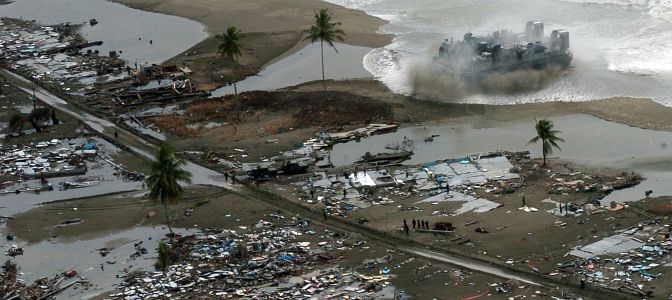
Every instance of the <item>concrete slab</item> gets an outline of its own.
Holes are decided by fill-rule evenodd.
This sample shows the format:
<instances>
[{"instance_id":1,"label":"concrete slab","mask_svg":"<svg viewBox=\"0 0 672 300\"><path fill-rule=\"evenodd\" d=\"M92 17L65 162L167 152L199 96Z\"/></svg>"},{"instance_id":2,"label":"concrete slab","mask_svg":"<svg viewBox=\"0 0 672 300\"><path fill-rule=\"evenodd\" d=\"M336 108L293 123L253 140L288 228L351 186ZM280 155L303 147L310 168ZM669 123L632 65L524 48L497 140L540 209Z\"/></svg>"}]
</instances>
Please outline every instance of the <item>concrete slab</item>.
<instances>
[{"instance_id":1,"label":"concrete slab","mask_svg":"<svg viewBox=\"0 0 672 300\"><path fill-rule=\"evenodd\" d=\"M455 216L461 214L471 211L478 213L487 212L502 205L499 203L495 202L485 199L478 198L468 195L450 190L449 194L445 193L441 193L419 201L415 203L430 203L453 202L464 202L461 207L454 211L451 215Z\"/></svg>"},{"instance_id":2,"label":"concrete slab","mask_svg":"<svg viewBox=\"0 0 672 300\"><path fill-rule=\"evenodd\" d=\"M513 166L505 156L499 156L497 157L482 158L474 162L483 175L489 180L500 180L520 178L519 174L515 173L509 173Z\"/></svg>"},{"instance_id":3,"label":"concrete slab","mask_svg":"<svg viewBox=\"0 0 672 300\"><path fill-rule=\"evenodd\" d=\"M644 244L633 239L631 236L620 234L609 237L575 250L571 250L569 254L579 257L586 258L608 254L627 252L627 251L644 246Z\"/></svg>"}]
</instances>

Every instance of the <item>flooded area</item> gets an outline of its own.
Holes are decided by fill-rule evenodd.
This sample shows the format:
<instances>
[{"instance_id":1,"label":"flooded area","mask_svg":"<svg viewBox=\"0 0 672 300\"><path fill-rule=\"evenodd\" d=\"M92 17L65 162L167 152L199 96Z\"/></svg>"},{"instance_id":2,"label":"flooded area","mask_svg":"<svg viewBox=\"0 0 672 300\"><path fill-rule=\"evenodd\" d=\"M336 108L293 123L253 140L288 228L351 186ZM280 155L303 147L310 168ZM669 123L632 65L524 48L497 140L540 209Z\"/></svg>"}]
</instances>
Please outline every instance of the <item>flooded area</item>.
<instances>
[{"instance_id":1,"label":"flooded area","mask_svg":"<svg viewBox=\"0 0 672 300\"><path fill-rule=\"evenodd\" d=\"M0 216L11 216L31 209L37 204L54 201L113 193L123 191L138 190L142 188L142 182L126 180L120 177L115 166L101 158L96 158L87 162L85 174L51 178L45 178L46 182L42 183L41 179L23 180L7 184L3 183L3 187L0 196ZM96 138L95 141L100 155L105 156L120 151L120 149L102 139ZM70 141L64 141L54 147L62 149L73 148L84 143L86 139L75 139ZM50 186L51 190L38 191L44 186ZM66 189L65 184L72 187Z\"/></svg>"},{"instance_id":2,"label":"flooded area","mask_svg":"<svg viewBox=\"0 0 672 300\"><path fill-rule=\"evenodd\" d=\"M274 90L303 83L322 79L320 63L320 43L311 43L301 50L270 65L257 74L237 83L238 92L257 90ZM324 51L325 75L327 79L346 79L372 77L370 73L364 69L362 63L364 56L372 49L367 47L353 46L345 44L336 43L337 53L332 47L325 46ZM218 97L234 93L233 85L229 85L213 91L212 97Z\"/></svg>"},{"instance_id":3,"label":"flooded area","mask_svg":"<svg viewBox=\"0 0 672 300\"><path fill-rule=\"evenodd\" d=\"M331 160L334 165L340 166L347 165L359 159L368 151L372 153L391 152L386 146L401 143L405 137L413 141L413 156L405 164L418 164L447 158L458 157L485 151L506 150L510 151L529 150L533 157L541 157L541 145L526 143L536 134L533 120L496 124L480 127L463 123L444 123L436 125L418 126L402 128L393 133L374 136L357 141L334 145L331 155ZM617 168L633 168L650 161L669 159L672 154L672 149L666 146L672 144L672 132L642 129L608 121L587 115L579 114L548 118L554 122L556 129L562 132L559 136L565 139L566 143L561 143L562 151L557 151L549 156L582 164L593 165L607 165ZM430 142L424 142L424 138L439 134Z\"/></svg>"},{"instance_id":4,"label":"flooded area","mask_svg":"<svg viewBox=\"0 0 672 300\"><path fill-rule=\"evenodd\" d=\"M637 171L646 179L634 187L613 192L600 200L600 204L604 206L609 206L611 202L622 203L636 201L644 198L649 190L651 193L646 197L655 197L672 195L672 187L669 183L672 178L672 174L669 172L655 170L643 169Z\"/></svg>"},{"instance_id":5,"label":"flooded area","mask_svg":"<svg viewBox=\"0 0 672 300\"><path fill-rule=\"evenodd\" d=\"M160 63L186 50L206 37L203 25L199 23L188 19L133 9L123 5L101 0L16 0L9 4L0 5L0 16L30 20L35 20L43 24L52 25L62 23L69 23L75 25L82 24L81 33L86 40L93 41L103 41L104 45L92 48L106 55L110 51L117 51L122 59L130 63ZM90 19L94 19L99 22L94 27L89 24Z\"/></svg>"},{"instance_id":6,"label":"flooded area","mask_svg":"<svg viewBox=\"0 0 672 300\"><path fill-rule=\"evenodd\" d=\"M672 150L667 146L672 144L672 132L642 129L608 121L591 116L579 114L550 118L561 132L560 136L567 142L560 144L562 151L556 151L549 157L557 157L564 160L596 167L607 166L614 168L631 169L641 174L645 179L642 183L632 188L616 191L601 200L601 204L607 206L613 201L621 203L643 199L646 191L652 191L651 197L670 195L672 190L668 183L672 178L672 174L655 167L658 163L668 160L672 155ZM486 151L504 150L515 151L530 150L532 157L541 157L541 145L526 143L535 135L533 120L497 124L492 127L479 127L462 123L446 123L429 126L402 128L393 133L373 136L363 139L335 145L330 155L332 163L337 166L348 165L360 159L367 151L372 153L393 152L385 147L401 143L405 137L413 141L413 156L403 164L410 165L432 162L438 159L453 158ZM433 135L440 135L433 138L433 142L424 142L424 139Z\"/></svg>"},{"instance_id":7,"label":"flooded area","mask_svg":"<svg viewBox=\"0 0 672 300\"><path fill-rule=\"evenodd\" d=\"M90 298L106 291L112 290L119 281L118 276L126 274L125 270L133 270L150 268L156 261L154 252L158 243L168 231L160 227L136 227L129 230L107 234L92 239L76 240L72 241L56 239L27 245L21 241L8 241L1 239L0 246L3 250L14 245L24 246L24 255L16 256L13 260L21 266L22 278L30 282L48 274L76 270L79 276L84 276L93 286L86 291L81 288L70 289L59 295L56 299ZM100 249L107 248L109 252L102 258ZM188 233L184 230L177 230L178 233ZM142 248L147 251L143 255ZM101 268L101 260L105 262Z\"/></svg>"}]
</instances>

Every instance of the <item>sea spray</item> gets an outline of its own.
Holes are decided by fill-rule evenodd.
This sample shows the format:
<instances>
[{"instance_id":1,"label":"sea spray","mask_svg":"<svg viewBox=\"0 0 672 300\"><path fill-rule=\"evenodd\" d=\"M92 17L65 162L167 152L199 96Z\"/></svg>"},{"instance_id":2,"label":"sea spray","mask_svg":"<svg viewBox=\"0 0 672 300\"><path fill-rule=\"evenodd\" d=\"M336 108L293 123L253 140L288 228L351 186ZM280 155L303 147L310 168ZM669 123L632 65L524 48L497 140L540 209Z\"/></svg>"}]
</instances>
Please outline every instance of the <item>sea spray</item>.
<instances>
[{"instance_id":1,"label":"sea spray","mask_svg":"<svg viewBox=\"0 0 672 300\"><path fill-rule=\"evenodd\" d=\"M533 91L541 89L567 72L559 67L547 68L543 70L528 69L505 73L494 73L486 74L478 78L465 78L461 74L453 72L439 64L429 63L431 64L417 64L410 68L407 76L408 84L411 88L411 95L419 98L446 101L456 101L466 96L475 94L508 95Z\"/></svg>"}]
</instances>

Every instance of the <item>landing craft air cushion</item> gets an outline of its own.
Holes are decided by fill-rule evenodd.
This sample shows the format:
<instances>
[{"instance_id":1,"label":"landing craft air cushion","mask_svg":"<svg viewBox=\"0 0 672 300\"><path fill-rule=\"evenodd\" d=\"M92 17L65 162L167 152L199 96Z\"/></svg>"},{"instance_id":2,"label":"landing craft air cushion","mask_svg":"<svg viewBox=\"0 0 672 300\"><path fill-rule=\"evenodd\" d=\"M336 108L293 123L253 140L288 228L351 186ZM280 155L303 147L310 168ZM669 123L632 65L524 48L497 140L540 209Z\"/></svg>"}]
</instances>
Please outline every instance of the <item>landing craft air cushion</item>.
<instances>
[{"instance_id":1,"label":"landing craft air cushion","mask_svg":"<svg viewBox=\"0 0 672 300\"><path fill-rule=\"evenodd\" d=\"M492 73L506 73L524 69L543 70L558 67L562 69L567 69L572 59L572 54L569 49L569 32L561 30L553 30L549 37L544 37L544 23L540 22L528 21L524 33L511 33L507 30L496 31L492 34L484 37L477 37L470 33L465 33L463 41L453 42L453 38L444 40L439 49L439 55L433 59L447 68L454 74L470 79L477 79Z\"/></svg>"}]
</instances>

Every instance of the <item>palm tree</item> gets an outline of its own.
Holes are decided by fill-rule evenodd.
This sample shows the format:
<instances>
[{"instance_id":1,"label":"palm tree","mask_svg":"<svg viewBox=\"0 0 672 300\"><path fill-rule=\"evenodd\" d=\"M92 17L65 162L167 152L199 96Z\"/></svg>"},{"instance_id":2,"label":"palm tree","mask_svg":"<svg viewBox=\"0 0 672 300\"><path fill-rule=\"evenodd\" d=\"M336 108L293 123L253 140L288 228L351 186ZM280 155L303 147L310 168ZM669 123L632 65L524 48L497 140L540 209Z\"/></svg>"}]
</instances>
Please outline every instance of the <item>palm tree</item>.
<instances>
[{"instance_id":1,"label":"palm tree","mask_svg":"<svg viewBox=\"0 0 672 300\"><path fill-rule=\"evenodd\" d=\"M164 211L167 223L171 236L173 236L170 217L168 213L168 202L175 203L180 200L184 192L181 186L178 182L181 181L190 185L192 174L182 168L187 164L185 159L175 155L174 151L168 144L162 144L157 149L155 155L155 160L150 163L151 172L149 176L146 180L147 185L150 190L149 198L164 205Z\"/></svg>"},{"instance_id":2,"label":"palm tree","mask_svg":"<svg viewBox=\"0 0 672 300\"><path fill-rule=\"evenodd\" d=\"M216 35L215 38L221 41L218 48L218 52L220 56L225 58L228 62L232 63L232 71L234 91L234 95L237 95L236 78L236 66L238 65L237 58L242 55L241 51L240 40L242 37L241 31L234 26L230 26L224 33Z\"/></svg>"},{"instance_id":3,"label":"palm tree","mask_svg":"<svg viewBox=\"0 0 672 300\"><path fill-rule=\"evenodd\" d=\"M331 20L332 15L327 9L323 9L316 13L315 14L315 24L310 29L305 31L308 35L304 40L309 40L313 43L319 40L321 48L321 55L322 77L325 92L326 91L326 87L324 65L324 53L323 46L325 42L331 46L338 54L338 51L334 45L334 41L343 41L344 31L339 28L341 24L340 22L332 23Z\"/></svg>"},{"instance_id":4,"label":"palm tree","mask_svg":"<svg viewBox=\"0 0 672 300\"><path fill-rule=\"evenodd\" d=\"M565 142L565 140L556 135L562 132L553 129L554 126L551 120L542 119L537 121L535 127L538 136L533 137L527 144L534 143L541 141L542 143L543 166L546 166L546 161L547 155L553 153L553 148L560 150L562 150L557 142Z\"/></svg>"}]
</instances>

